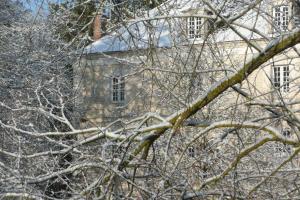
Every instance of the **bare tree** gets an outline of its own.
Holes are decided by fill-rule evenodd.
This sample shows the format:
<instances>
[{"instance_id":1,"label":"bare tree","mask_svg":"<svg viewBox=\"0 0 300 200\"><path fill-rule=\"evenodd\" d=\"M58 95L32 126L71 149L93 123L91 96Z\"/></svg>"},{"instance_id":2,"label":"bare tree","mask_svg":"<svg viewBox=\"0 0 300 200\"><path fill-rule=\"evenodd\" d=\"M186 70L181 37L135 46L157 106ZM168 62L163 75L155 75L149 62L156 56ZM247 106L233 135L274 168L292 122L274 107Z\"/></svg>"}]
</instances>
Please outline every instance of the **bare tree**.
<instances>
[{"instance_id":1,"label":"bare tree","mask_svg":"<svg viewBox=\"0 0 300 200\"><path fill-rule=\"evenodd\" d=\"M8 193L12 192L13 197L18 192L23 192L22 180L17 181L13 179L5 181L9 175L6 170L10 168L15 168L19 175L23 176L41 172L45 166L54 169L58 166L62 167L60 163L65 159L69 159L67 154L57 157L53 157L47 162L34 162L22 158L21 154L27 154L33 151L41 152L49 148L53 150L60 149L62 138L48 137L45 142L41 142L41 139L37 137L29 137L14 131L9 131L2 125L15 126L28 131L67 131L70 129L55 115L62 112L64 116L71 116L70 113L73 103L71 71L70 65L72 61L72 53L68 53L69 49L64 43L52 34L54 28L52 23L43 17L42 10L37 8L35 16L20 3L11 1L1 1L1 33L1 61L0 65L1 71L1 82L0 87L1 95L1 154L0 158L2 166L1 173L1 193ZM42 191L51 192L51 188L54 183L49 184L45 184L29 188L34 191L38 190ZM11 157L2 152L20 152Z\"/></svg>"},{"instance_id":2,"label":"bare tree","mask_svg":"<svg viewBox=\"0 0 300 200\"><path fill-rule=\"evenodd\" d=\"M298 114L299 94L298 77L300 31L297 25L297 1L283 2L259 0L255 1L200 1L170 0L149 11L141 12L133 20L131 14L108 26L108 35L79 52L73 47L74 39L65 44L56 34L56 18L44 19L34 18L21 7L7 0L2 3L6 6L5 13L0 13L1 38L5 38L0 51L1 63L1 101L0 194L1 198L56 199L196 199L297 199L299 195L299 119ZM112 77L112 69L119 70L122 65L122 73ZM73 52L77 52L78 62L73 63ZM70 63L74 69L72 76L68 73ZM69 86L74 78L74 87ZM106 3L101 1L99 9ZM293 15L287 13L294 9ZM95 11L94 16L100 15Z\"/></svg>"}]
</instances>

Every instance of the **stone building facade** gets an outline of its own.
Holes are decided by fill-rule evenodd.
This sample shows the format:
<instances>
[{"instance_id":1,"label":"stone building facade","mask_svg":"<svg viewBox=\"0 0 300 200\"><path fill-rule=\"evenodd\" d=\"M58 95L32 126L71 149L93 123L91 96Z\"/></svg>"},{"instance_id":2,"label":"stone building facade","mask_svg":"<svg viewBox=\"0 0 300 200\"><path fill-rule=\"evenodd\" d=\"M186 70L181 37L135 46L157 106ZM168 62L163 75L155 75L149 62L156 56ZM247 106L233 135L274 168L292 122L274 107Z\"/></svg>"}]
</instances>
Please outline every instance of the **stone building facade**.
<instances>
[{"instance_id":1,"label":"stone building facade","mask_svg":"<svg viewBox=\"0 0 300 200\"><path fill-rule=\"evenodd\" d=\"M185 0L174 0L160 6L148 12L143 19L130 20L126 25L103 37L86 48L75 68L76 75L75 86L78 90L79 97L77 101L78 107L83 108L80 126L116 127L121 128L126 124L130 124L132 119L150 113L162 116L168 116L181 109L187 107L198 97L207 93L213 85L229 77L263 50L272 47L272 40L277 37L279 39L297 27L299 8L296 1L279 1L275 0L261 1L260 10L252 10L230 26L224 24L220 27L216 27L214 12L197 1ZM244 122L250 119L260 120L266 119L267 124L278 128L284 137L297 137L288 122L290 118L281 118L280 115L287 116L290 111L297 117L299 108L299 87L300 63L299 46L297 45L265 63L240 84L236 85L225 92L194 116L188 123L198 122L199 128L180 128L173 140L175 147L170 149L170 154L178 156L184 144L204 126L213 121L223 120ZM185 159L188 170L182 171L183 175L194 181L190 183L195 190L200 185L202 180L214 175L211 169L211 161L206 161L206 157L212 157L217 153L209 150L211 137L221 136L223 140L231 141L222 143L215 151L222 148L227 149L226 145L238 146L238 141L225 132L217 131L188 147ZM292 152L291 148L281 143L273 142L264 149L265 156L260 161L266 170L275 163L268 162L270 157L277 156L274 162L279 162ZM248 144L253 144L263 133L257 130L240 131L241 137L245 137ZM168 143L168 137L155 144L161 146L155 151L157 163L162 163L165 154L164 150ZM118 142L112 144L102 145L104 154L110 154L106 150L110 148L114 157L123 148ZM221 14L230 20L231 13L239 13L239 7L233 7L226 8L227 12ZM197 154L204 151L208 154Z\"/></svg>"},{"instance_id":2,"label":"stone building facade","mask_svg":"<svg viewBox=\"0 0 300 200\"><path fill-rule=\"evenodd\" d=\"M159 111L156 104L160 102L155 99L148 90L153 86L154 90L160 87L151 77L152 70L176 70L189 65L208 70L211 65L216 65L215 61L224 63L222 67L227 66L229 72L241 66L244 62L257 54L256 44L263 48L267 46L269 42L264 36L270 39L278 35L283 35L294 28L297 17L294 12L298 9L295 3L288 1L269 1L273 4L264 3L261 7L267 11L256 18L257 13L253 12L248 14L237 22L246 26L237 28L237 33L227 27L215 33L211 39L204 40L209 29L213 16L212 12L197 1L192 1L188 4L183 0L168 3L150 11L148 18L149 26L143 22L133 20L128 25L128 30L123 27L93 43L87 47L76 67L78 78L77 85L82 96L88 104L87 110L85 118L89 120L95 120L95 123L108 123L117 116L130 117L135 116L144 109L150 111ZM251 82L255 87L255 93L264 92L278 87L287 99L295 96L294 89L298 82L290 80L297 78L298 65L297 52L291 50L282 55L276 57L251 76ZM155 19L163 13L171 19ZM218 61L211 52L217 50L219 51ZM249 40L253 45L243 41L243 37ZM204 52L200 59L197 54ZM254 31L248 29L254 26ZM141 103L131 103L137 100ZM216 80L219 73L216 73Z\"/></svg>"}]
</instances>

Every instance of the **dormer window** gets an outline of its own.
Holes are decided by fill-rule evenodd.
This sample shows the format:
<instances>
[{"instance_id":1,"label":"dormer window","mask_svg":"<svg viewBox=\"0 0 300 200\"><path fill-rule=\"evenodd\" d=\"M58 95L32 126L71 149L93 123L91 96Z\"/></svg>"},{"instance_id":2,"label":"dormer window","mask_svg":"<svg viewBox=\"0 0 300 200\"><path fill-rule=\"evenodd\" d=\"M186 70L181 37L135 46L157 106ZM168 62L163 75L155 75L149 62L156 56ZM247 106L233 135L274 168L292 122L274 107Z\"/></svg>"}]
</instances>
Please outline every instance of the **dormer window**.
<instances>
[{"instance_id":1,"label":"dormer window","mask_svg":"<svg viewBox=\"0 0 300 200\"><path fill-rule=\"evenodd\" d=\"M273 9L274 25L275 25L274 30L277 31L286 31L288 30L289 16L289 7L286 5L280 5L282 6L278 6Z\"/></svg>"},{"instance_id":2,"label":"dormer window","mask_svg":"<svg viewBox=\"0 0 300 200\"><path fill-rule=\"evenodd\" d=\"M201 32L202 18L200 17L188 17L187 22L187 30L188 38L191 39L196 39L201 37Z\"/></svg>"}]
</instances>

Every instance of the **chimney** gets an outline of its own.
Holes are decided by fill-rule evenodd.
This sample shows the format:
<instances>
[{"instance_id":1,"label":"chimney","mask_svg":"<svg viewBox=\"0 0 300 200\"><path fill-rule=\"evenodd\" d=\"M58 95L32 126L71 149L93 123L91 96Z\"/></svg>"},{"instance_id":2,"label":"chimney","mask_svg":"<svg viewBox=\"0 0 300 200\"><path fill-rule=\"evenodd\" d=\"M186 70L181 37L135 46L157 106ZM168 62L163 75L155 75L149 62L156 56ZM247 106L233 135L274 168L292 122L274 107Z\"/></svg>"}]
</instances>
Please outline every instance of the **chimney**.
<instances>
[{"instance_id":1,"label":"chimney","mask_svg":"<svg viewBox=\"0 0 300 200\"><path fill-rule=\"evenodd\" d=\"M97 13L94 19L93 26L93 37L94 41L95 41L101 38L101 15L98 13Z\"/></svg>"}]
</instances>

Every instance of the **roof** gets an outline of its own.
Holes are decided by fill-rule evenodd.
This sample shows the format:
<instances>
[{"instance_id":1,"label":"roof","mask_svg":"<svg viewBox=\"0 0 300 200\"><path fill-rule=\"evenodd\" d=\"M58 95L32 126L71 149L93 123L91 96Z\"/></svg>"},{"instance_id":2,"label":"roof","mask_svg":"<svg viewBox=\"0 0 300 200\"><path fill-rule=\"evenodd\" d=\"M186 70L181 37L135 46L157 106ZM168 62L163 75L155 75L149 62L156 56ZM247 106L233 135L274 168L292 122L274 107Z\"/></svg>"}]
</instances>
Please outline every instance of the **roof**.
<instances>
[{"instance_id":1,"label":"roof","mask_svg":"<svg viewBox=\"0 0 300 200\"><path fill-rule=\"evenodd\" d=\"M199 3L199 1L191 0L170 0L160 6L149 11L143 16L130 21L110 34L103 37L85 48L85 53L95 53L114 52L144 49L152 47L158 48L171 47L175 45L182 45L195 42L194 40L188 40L187 37L183 37L182 31L186 28L182 23L182 16L186 16L186 13L190 13L193 10L204 10L204 6ZM261 38L261 35L256 34L246 28L245 26L251 28L255 28L264 34L268 34L268 19L267 14L259 13L253 10L247 13L244 17L236 21L236 24L241 24L243 27L234 25L235 29L242 34L244 38L252 39ZM243 40L240 36L230 28L218 31L214 36L216 42ZM197 42L201 42L201 40L195 41Z\"/></svg>"}]
</instances>

